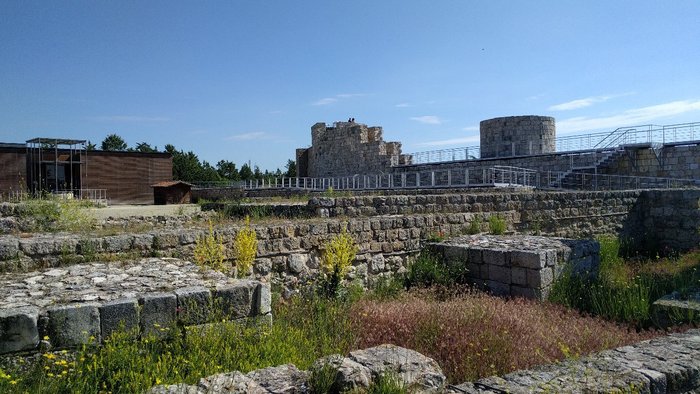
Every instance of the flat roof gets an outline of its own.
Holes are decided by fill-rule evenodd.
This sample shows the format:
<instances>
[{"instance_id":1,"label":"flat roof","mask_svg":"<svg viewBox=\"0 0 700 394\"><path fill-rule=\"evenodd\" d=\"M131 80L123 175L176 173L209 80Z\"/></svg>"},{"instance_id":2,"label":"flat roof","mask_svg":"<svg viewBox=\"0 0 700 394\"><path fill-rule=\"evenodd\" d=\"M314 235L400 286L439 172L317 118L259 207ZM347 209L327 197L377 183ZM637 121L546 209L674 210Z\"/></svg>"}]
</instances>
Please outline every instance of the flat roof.
<instances>
[{"instance_id":1,"label":"flat roof","mask_svg":"<svg viewBox=\"0 0 700 394\"><path fill-rule=\"evenodd\" d=\"M68 145L85 144L88 140L65 139L59 138L37 137L39 138L34 138L26 141L26 143L34 143L51 142L58 145Z\"/></svg>"}]
</instances>

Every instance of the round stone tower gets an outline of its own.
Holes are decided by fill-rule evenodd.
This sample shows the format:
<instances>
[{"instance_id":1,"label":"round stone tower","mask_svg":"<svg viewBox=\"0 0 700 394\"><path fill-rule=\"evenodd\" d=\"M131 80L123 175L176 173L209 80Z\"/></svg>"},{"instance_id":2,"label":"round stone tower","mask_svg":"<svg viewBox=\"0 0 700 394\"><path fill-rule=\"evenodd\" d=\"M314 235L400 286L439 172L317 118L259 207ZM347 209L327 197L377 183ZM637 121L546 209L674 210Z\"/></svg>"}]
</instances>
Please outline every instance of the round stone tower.
<instances>
[{"instance_id":1,"label":"round stone tower","mask_svg":"<svg viewBox=\"0 0 700 394\"><path fill-rule=\"evenodd\" d=\"M554 117L529 115L527 116L514 116L494 118L480 122L480 150L482 159L487 158L521 156L555 152L555 145L556 129Z\"/></svg>"}]
</instances>

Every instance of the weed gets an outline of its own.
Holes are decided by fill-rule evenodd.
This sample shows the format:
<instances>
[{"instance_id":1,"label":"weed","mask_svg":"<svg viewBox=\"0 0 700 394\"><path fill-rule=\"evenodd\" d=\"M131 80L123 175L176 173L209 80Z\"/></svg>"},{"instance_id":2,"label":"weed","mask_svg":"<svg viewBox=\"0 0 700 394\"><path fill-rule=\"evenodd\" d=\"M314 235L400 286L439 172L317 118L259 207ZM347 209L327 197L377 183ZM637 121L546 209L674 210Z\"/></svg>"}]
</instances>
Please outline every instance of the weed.
<instances>
[{"instance_id":1,"label":"weed","mask_svg":"<svg viewBox=\"0 0 700 394\"><path fill-rule=\"evenodd\" d=\"M214 233L213 224L209 221L209 229L207 234L197 237L194 252L194 258L197 264L201 266L206 267L223 272L226 268L224 263L225 259L225 248L222 237Z\"/></svg>"},{"instance_id":2,"label":"weed","mask_svg":"<svg viewBox=\"0 0 700 394\"><path fill-rule=\"evenodd\" d=\"M426 241L431 242L441 242L446 239L445 238L445 234L443 231L433 232L429 233L426 239Z\"/></svg>"},{"instance_id":3,"label":"weed","mask_svg":"<svg viewBox=\"0 0 700 394\"><path fill-rule=\"evenodd\" d=\"M321 263L321 267L324 275L321 281L321 290L323 294L329 297L337 297L339 292L342 280L349 271L358 249L353 238L343 228L341 232L333 237L324 245Z\"/></svg>"},{"instance_id":4,"label":"weed","mask_svg":"<svg viewBox=\"0 0 700 394\"><path fill-rule=\"evenodd\" d=\"M466 284L467 272L465 265L460 263L454 262L447 264L443 262L434 254L424 249L409 266L408 271L405 277L405 284L406 288L416 287L445 286L450 286L456 284Z\"/></svg>"},{"instance_id":5,"label":"weed","mask_svg":"<svg viewBox=\"0 0 700 394\"><path fill-rule=\"evenodd\" d=\"M467 234L472 235L478 234L482 231L481 230L482 221L480 217L474 217L470 223L468 228L467 229Z\"/></svg>"},{"instance_id":6,"label":"weed","mask_svg":"<svg viewBox=\"0 0 700 394\"><path fill-rule=\"evenodd\" d=\"M312 394L324 394L332 392L336 377L337 371L331 364L323 364L322 366L312 369L309 380L309 386Z\"/></svg>"},{"instance_id":7,"label":"weed","mask_svg":"<svg viewBox=\"0 0 700 394\"><path fill-rule=\"evenodd\" d=\"M491 215L489 218L489 232L494 235L501 235L505 233L507 227L505 219L500 215Z\"/></svg>"},{"instance_id":8,"label":"weed","mask_svg":"<svg viewBox=\"0 0 700 394\"><path fill-rule=\"evenodd\" d=\"M236 262L237 274L240 277L248 274L252 266L257 253L257 239L255 230L250 227L250 219L246 217L244 229L239 230L234 239L234 250Z\"/></svg>"}]
</instances>

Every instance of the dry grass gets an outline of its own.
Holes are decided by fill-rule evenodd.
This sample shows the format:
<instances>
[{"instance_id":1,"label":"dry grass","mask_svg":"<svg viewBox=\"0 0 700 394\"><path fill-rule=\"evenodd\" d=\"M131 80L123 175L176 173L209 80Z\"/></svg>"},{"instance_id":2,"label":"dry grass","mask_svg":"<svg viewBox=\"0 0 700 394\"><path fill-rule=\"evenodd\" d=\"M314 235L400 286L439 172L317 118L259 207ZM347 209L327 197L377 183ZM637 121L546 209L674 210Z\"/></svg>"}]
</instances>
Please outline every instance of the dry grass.
<instances>
[{"instance_id":1,"label":"dry grass","mask_svg":"<svg viewBox=\"0 0 700 394\"><path fill-rule=\"evenodd\" d=\"M434 293L422 291L407 294L398 299L381 302L364 300L354 305L351 314L357 339L356 348L363 348L385 343L391 343L416 350L433 358L438 362L451 382L464 382L496 374L500 374L632 343L660 335L658 331L646 331L638 333L626 327L597 318L583 316L576 312L558 305L519 299L503 299L476 292L468 292L442 301L435 298Z\"/></svg>"}]
</instances>

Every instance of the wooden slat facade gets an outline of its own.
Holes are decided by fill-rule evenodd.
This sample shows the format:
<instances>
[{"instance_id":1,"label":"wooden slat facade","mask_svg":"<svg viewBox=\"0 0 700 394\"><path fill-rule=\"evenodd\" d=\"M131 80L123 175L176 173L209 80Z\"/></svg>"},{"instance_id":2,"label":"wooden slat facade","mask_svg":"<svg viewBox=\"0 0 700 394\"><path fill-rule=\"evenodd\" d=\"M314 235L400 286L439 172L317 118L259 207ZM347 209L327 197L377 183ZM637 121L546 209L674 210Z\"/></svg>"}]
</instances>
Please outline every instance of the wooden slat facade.
<instances>
[{"instance_id":1,"label":"wooden slat facade","mask_svg":"<svg viewBox=\"0 0 700 394\"><path fill-rule=\"evenodd\" d=\"M121 204L153 204L154 196L152 185L160 182L172 180L172 156L168 153L113 152L109 151L88 151L86 161L80 167L81 189L106 189L107 197L110 203ZM27 152L25 147L0 147L0 193L4 194L20 188L20 184L26 185L27 179Z\"/></svg>"},{"instance_id":2,"label":"wooden slat facade","mask_svg":"<svg viewBox=\"0 0 700 394\"><path fill-rule=\"evenodd\" d=\"M26 149L6 148L0 148L0 193L6 194L11 191L17 191L26 189L26 175L27 171L26 162Z\"/></svg>"},{"instance_id":3,"label":"wooden slat facade","mask_svg":"<svg viewBox=\"0 0 700 394\"><path fill-rule=\"evenodd\" d=\"M111 203L122 204L152 204L154 197L152 185L159 182L172 180L172 158L170 154L166 153L107 152L103 151L92 151L88 153L87 164L82 167L82 188L87 189L107 189L107 197Z\"/></svg>"}]
</instances>

